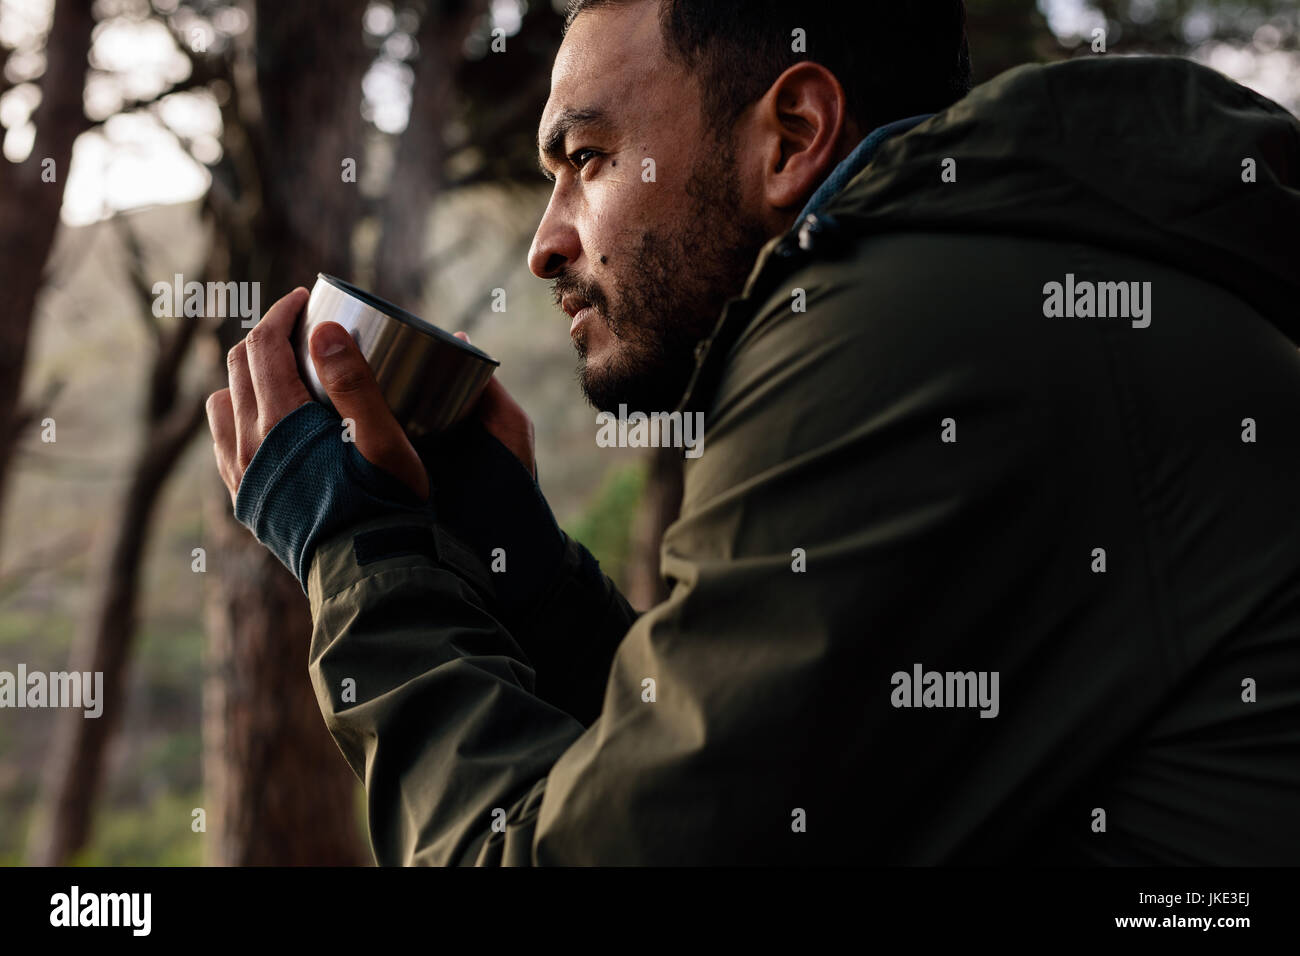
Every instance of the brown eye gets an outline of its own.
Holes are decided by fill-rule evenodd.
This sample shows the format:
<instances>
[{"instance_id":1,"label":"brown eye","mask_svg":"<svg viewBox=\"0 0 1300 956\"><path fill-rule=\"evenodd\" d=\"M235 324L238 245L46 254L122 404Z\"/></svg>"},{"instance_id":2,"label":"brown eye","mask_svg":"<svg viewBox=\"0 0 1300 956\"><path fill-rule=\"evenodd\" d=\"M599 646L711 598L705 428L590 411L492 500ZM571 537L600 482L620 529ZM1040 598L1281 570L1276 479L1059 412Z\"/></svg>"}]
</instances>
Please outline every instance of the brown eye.
<instances>
[{"instance_id":1,"label":"brown eye","mask_svg":"<svg viewBox=\"0 0 1300 956\"><path fill-rule=\"evenodd\" d=\"M599 154L596 151L588 148L584 148L571 153L568 158L570 163L579 171L593 158Z\"/></svg>"}]
</instances>

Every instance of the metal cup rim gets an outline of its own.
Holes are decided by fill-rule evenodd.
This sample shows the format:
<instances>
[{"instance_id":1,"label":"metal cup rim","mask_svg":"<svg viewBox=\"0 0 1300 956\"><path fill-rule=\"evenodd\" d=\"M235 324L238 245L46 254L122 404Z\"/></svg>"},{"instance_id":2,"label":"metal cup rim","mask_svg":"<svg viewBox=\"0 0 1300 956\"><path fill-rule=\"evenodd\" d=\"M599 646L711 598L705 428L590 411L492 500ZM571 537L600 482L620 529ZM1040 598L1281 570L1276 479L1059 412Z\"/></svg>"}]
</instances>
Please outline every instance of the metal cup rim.
<instances>
[{"instance_id":1,"label":"metal cup rim","mask_svg":"<svg viewBox=\"0 0 1300 956\"><path fill-rule=\"evenodd\" d=\"M337 277L318 272L318 279L322 280L344 294L356 299L386 316L459 348L471 356L495 367L499 367L500 363L476 347L392 303Z\"/></svg>"}]
</instances>

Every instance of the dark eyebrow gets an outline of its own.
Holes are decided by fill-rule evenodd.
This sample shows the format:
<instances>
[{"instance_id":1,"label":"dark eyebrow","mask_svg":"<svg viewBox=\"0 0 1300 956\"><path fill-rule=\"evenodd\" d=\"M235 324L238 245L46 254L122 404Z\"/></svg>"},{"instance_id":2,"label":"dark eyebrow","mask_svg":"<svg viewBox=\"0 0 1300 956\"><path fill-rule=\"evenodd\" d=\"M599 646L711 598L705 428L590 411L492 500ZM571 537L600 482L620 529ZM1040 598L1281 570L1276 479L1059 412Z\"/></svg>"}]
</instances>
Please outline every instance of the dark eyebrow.
<instances>
[{"instance_id":1,"label":"dark eyebrow","mask_svg":"<svg viewBox=\"0 0 1300 956\"><path fill-rule=\"evenodd\" d=\"M548 130L539 136L539 168L546 178L553 181L555 177L546 166L547 159L554 165L559 165L565 159L564 144L569 133L578 127L588 127L607 123L607 115L603 110L593 107L581 109L566 108L560 111Z\"/></svg>"}]
</instances>

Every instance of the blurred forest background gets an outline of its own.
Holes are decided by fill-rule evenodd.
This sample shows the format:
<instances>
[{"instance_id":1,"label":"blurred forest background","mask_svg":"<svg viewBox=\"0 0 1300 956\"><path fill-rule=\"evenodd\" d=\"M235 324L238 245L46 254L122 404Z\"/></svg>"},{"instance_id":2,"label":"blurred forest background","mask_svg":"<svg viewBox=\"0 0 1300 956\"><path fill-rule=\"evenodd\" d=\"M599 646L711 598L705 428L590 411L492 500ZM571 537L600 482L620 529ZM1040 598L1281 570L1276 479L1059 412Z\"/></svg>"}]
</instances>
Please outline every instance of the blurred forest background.
<instances>
[{"instance_id":1,"label":"blurred forest background","mask_svg":"<svg viewBox=\"0 0 1300 956\"><path fill-rule=\"evenodd\" d=\"M152 286L161 280L261 282L261 309L321 271L348 277L448 329L464 329L503 364L499 376L537 422L540 478L557 515L642 608L656 599L658 537L675 512L679 483L670 460L595 448L593 415L574 384L572 350L546 284L529 276L523 258L549 191L536 169L535 134L561 29L560 0L0 0L0 290L0 669L104 671L104 717L86 721L77 710L0 711L0 863L169 864L368 864L361 791L324 728L305 674L310 619L298 584L235 523L212 461L202 402L224 379L224 352L245 333L238 320L156 318ZM1093 54L1094 30L1105 30L1106 55L1161 53L1192 56L1296 110L1300 108L1300 27L1295 3L1194 0L967 0L977 83L1019 63ZM490 310L494 288L507 290L506 312Z\"/></svg>"}]
</instances>

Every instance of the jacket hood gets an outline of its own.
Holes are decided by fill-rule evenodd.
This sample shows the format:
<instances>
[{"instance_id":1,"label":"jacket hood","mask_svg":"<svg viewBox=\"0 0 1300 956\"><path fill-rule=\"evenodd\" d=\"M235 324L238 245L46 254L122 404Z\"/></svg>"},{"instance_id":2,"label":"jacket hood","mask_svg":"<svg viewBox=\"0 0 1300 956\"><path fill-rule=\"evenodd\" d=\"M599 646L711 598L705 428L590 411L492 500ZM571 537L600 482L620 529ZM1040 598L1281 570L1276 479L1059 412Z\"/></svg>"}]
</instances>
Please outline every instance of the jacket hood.
<instances>
[{"instance_id":1,"label":"jacket hood","mask_svg":"<svg viewBox=\"0 0 1300 956\"><path fill-rule=\"evenodd\" d=\"M909 132L884 144L871 162L824 210L837 221L871 231L909 229L1026 235L1080 241L1163 262L1231 289L1300 345L1300 122L1280 105L1203 66L1181 58L1108 56L1017 67L974 89L968 96ZM940 179L945 158L955 159L956 182ZM1253 160L1254 182L1244 181L1248 160Z\"/></svg>"}]
</instances>

